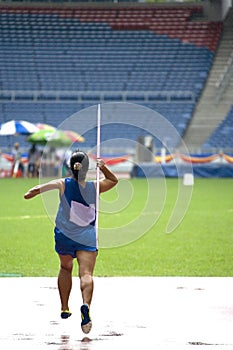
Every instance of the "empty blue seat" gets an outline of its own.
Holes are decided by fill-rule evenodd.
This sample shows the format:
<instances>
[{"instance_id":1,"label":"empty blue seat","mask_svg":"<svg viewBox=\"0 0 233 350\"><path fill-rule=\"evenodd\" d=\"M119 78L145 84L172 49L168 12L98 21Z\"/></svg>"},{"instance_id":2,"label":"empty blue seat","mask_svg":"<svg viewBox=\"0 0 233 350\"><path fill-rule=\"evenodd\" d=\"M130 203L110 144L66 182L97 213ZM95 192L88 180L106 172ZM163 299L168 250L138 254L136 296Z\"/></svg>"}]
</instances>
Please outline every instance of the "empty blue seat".
<instances>
[{"instance_id":1,"label":"empty blue seat","mask_svg":"<svg viewBox=\"0 0 233 350\"><path fill-rule=\"evenodd\" d=\"M210 147L219 148L233 148L233 136L232 138L233 132L233 105L225 117L225 118L213 132L207 140L203 143L202 147L205 148L212 148Z\"/></svg>"},{"instance_id":2,"label":"empty blue seat","mask_svg":"<svg viewBox=\"0 0 233 350\"><path fill-rule=\"evenodd\" d=\"M52 123L53 119L57 123L61 123L62 119L92 103L99 101L101 97L106 101L119 101L124 100L147 105L156 110L160 110L166 118L176 125L181 135L193 113L194 103L199 97L212 64L214 53L207 48L188 43L184 43L179 39L174 39L165 34L160 35L148 29L128 30L113 30L111 19L119 18L116 8L113 16L106 15L104 10L96 11L81 9L40 9L31 11L18 8L14 11L5 9L0 14L1 23L0 50L1 78L1 90L18 91L10 108L12 94L0 93L0 105L4 118L9 119L11 111L17 117L27 113ZM42 91L37 97L38 103L33 101L33 91ZM142 9L135 18L144 14ZM131 16L127 16L127 22L131 22ZM120 18L124 19L126 15L120 14ZM21 90L31 92L21 94ZM57 102L57 90L60 94ZM94 139L86 142L92 144ZM147 91L155 91L149 95ZM152 9L150 16L154 13ZM64 95L59 92L64 91Z\"/></svg>"}]
</instances>

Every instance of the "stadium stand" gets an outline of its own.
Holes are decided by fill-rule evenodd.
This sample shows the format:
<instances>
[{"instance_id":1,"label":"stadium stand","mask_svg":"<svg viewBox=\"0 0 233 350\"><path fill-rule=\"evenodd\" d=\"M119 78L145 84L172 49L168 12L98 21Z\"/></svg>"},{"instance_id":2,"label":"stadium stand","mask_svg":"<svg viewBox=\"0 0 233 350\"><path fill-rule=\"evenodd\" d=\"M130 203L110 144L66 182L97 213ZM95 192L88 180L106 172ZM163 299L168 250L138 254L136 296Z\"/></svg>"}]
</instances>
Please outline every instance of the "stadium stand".
<instances>
[{"instance_id":1,"label":"stadium stand","mask_svg":"<svg viewBox=\"0 0 233 350\"><path fill-rule=\"evenodd\" d=\"M82 7L67 8L53 7L20 7L0 7L0 69L1 73L0 94L0 110L3 122L12 119L27 119L58 125L73 113L100 101L128 101L142 104L157 111L167 118L177 129L180 136L184 134L209 73L222 30L222 23L204 20L195 21L196 16L202 15L202 6L147 7L143 9L135 7L88 8ZM177 147L179 140L171 140L170 147ZM87 147L93 144L93 140L88 137ZM156 142L159 148L162 143ZM132 133L132 139L137 136Z\"/></svg>"},{"instance_id":2,"label":"stadium stand","mask_svg":"<svg viewBox=\"0 0 233 350\"><path fill-rule=\"evenodd\" d=\"M183 138L184 141L189 149L199 150L203 144L210 136L219 125L223 121L231 107L233 102L232 98L233 84L233 65L232 61L233 53L233 8L230 7L223 21L223 29L221 35L221 39L218 46L210 73L209 74L205 86L197 103L191 120Z\"/></svg>"},{"instance_id":3,"label":"stadium stand","mask_svg":"<svg viewBox=\"0 0 233 350\"><path fill-rule=\"evenodd\" d=\"M225 148L233 149L233 106L232 106L226 117L215 130L211 135L205 142L203 145L203 148Z\"/></svg>"}]
</instances>

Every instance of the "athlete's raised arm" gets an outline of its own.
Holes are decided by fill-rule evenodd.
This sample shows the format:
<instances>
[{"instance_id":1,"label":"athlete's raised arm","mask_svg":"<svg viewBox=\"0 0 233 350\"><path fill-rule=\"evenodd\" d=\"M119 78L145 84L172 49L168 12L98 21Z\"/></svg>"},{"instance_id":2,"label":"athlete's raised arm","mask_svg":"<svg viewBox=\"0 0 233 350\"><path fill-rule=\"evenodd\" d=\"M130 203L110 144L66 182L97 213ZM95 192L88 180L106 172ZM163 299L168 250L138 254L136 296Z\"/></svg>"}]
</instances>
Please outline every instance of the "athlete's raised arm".
<instances>
[{"instance_id":1,"label":"athlete's raised arm","mask_svg":"<svg viewBox=\"0 0 233 350\"><path fill-rule=\"evenodd\" d=\"M115 186L118 182L118 179L114 173L106 166L105 162L101 159L97 159L97 165L100 169L103 174L104 174L105 178L101 179L99 185L100 183L100 193L105 192L109 190Z\"/></svg>"}]
</instances>

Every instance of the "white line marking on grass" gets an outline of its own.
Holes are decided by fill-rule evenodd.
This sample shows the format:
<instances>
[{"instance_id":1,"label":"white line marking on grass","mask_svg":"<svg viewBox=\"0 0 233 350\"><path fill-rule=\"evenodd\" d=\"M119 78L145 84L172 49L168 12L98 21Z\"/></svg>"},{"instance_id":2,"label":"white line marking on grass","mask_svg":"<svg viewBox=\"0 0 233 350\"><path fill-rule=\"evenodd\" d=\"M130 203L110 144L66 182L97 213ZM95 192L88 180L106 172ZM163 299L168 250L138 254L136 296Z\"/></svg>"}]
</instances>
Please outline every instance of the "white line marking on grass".
<instances>
[{"instance_id":1,"label":"white line marking on grass","mask_svg":"<svg viewBox=\"0 0 233 350\"><path fill-rule=\"evenodd\" d=\"M0 217L0 220L18 220L23 219L21 220L28 219L37 219L46 218L49 216L45 215L25 215L21 216L10 216Z\"/></svg>"},{"instance_id":2,"label":"white line marking on grass","mask_svg":"<svg viewBox=\"0 0 233 350\"><path fill-rule=\"evenodd\" d=\"M47 218L50 216L46 215L22 215L20 216L6 216L0 217L0 221L3 220L19 220L32 219L36 219ZM137 213L135 212L130 214L132 215L145 215L143 216L159 214L161 212L156 211L154 212L141 212ZM117 213L113 215L120 216L128 216L129 214L127 213ZM103 215L107 214L105 213L101 214Z\"/></svg>"},{"instance_id":3,"label":"white line marking on grass","mask_svg":"<svg viewBox=\"0 0 233 350\"><path fill-rule=\"evenodd\" d=\"M155 211L153 212L136 212L130 213L131 216L142 215L146 216L149 215L147 216L151 215L160 214L160 211ZM114 216L129 216L129 213L125 212L127 213L123 213L119 212L121 213L114 213ZM103 215L107 214L105 213L101 214ZM108 213L111 214L113 213Z\"/></svg>"}]
</instances>

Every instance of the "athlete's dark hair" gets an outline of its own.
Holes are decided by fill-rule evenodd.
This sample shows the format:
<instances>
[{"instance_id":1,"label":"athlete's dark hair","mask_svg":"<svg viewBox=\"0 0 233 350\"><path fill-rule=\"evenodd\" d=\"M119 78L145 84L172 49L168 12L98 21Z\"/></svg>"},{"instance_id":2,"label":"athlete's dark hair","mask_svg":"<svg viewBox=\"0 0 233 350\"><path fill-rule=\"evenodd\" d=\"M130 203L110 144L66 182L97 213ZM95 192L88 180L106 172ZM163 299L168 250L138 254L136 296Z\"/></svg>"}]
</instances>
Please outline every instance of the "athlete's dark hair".
<instances>
[{"instance_id":1,"label":"athlete's dark hair","mask_svg":"<svg viewBox=\"0 0 233 350\"><path fill-rule=\"evenodd\" d=\"M86 176L89 166L89 160L88 156L85 152L77 150L75 150L72 154L70 160L70 168L73 174L73 176L77 181L81 181L85 180Z\"/></svg>"}]
</instances>

